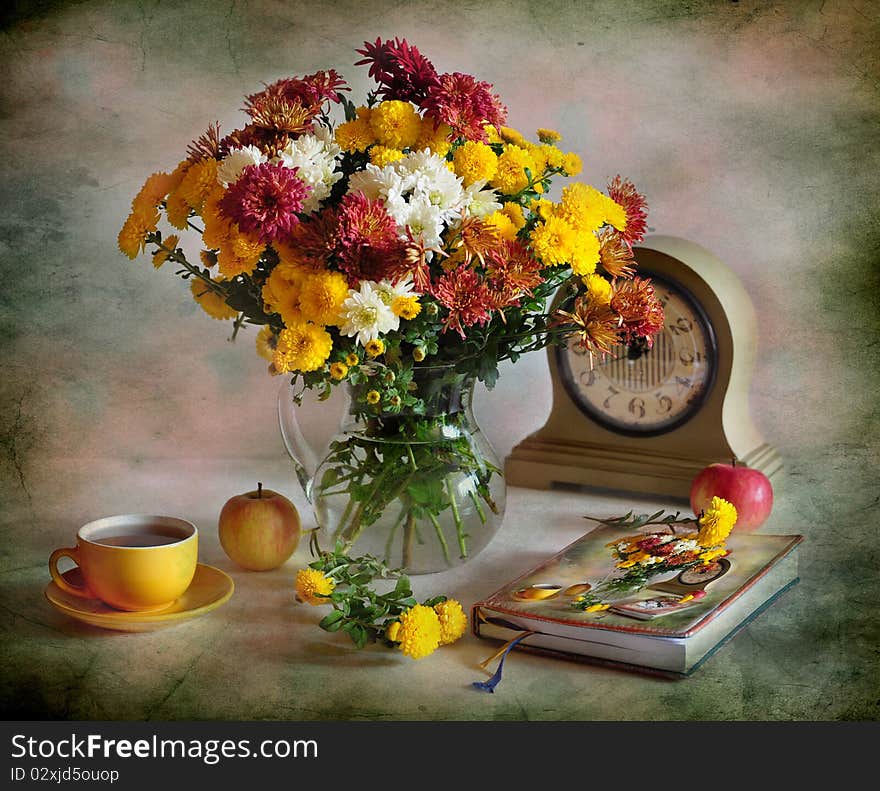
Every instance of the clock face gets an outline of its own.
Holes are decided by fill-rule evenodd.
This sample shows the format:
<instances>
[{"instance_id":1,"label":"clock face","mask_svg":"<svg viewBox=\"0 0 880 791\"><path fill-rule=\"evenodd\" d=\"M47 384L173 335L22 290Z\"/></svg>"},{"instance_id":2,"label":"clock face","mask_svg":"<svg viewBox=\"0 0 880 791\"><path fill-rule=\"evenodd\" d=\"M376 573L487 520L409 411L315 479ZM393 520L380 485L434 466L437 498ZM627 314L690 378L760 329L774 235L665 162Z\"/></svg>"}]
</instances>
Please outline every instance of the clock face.
<instances>
[{"instance_id":1,"label":"clock face","mask_svg":"<svg viewBox=\"0 0 880 791\"><path fill-rule=\"evenodd\" d=\"M567 392L582 411L605 428L625 435L646 436L662 434L682 425L701 408L715 380L717 353L714 331L703 310L687 291L674 282L649 274L658 297L664 306L665 324L650 350L628 349L626 345L617 345L604 361L595 356L591 357L580 345L575 335L557 349L558 370Z\"/></svg>"}]
</instances>

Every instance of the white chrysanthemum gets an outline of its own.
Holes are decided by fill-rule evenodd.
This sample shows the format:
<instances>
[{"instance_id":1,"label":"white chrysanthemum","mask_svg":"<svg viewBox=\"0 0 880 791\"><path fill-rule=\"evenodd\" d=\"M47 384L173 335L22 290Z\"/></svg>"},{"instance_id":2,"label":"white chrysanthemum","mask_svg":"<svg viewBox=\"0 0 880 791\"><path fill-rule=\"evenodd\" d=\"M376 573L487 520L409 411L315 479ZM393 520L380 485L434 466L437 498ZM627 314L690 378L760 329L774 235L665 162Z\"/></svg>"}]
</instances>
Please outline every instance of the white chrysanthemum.
<instances>
[{"instance_id":1,"label":"white chrysanthemum","mask_svg":"<svg viewBox=\"0 0 880 791\"><path fill-rule=\"evenodd\" d=\"M265 156L256 146L250 145L242 148L232 150L221 162L217 170L217 179L220 184L225 187L237 181L246 166L261 164L267 161Z\"/></svg>"},{"instance_id":2,"label":"white chrysanthemum","mask_svg":"<svg viewBox=\"0 0 880 791\"><path fill-rule=\"evenodd\" d=\"M432 203L424 196L419 196L400 206L390 205L387 208L401 230L403 235L408 228L414 239L420 239L426 247L438 247L442 244L441 235L444 229L443 216L440 208Z\"/></svg>"},{"instance_id":3,"label":"white chrysanthemum","mask_svg":"<svg viewBox=\"0 0 880 791\"><path fill-rule=\"evenodd\" d=\"M496 211L500 211L503 207L501 203L497 201L498 195L494 190L484 188L486 181L479 181L470 185L465 189L464 200L464 205L469 215L478 218L486 216Z\"/></svg>"},{"instance_id":4,"label":"white chrysanthemum","mask_svg":"<svg viewBox=\"0 0 880 791\"><path fill-rule=\"evenodd\" d=\"M462 180L447 168L444 159L433 153L425 150L412 153L392 164L403 180L403 193L411 193L410 202L421 197L439 209L445 221L460 212L464 204L465 194L462 185Z\"/></svg>"},{"instance_id":5,"label":"white chrysanthemum","mask_svg":"<svg viewBox=\"0 0 880 791\"><path fill-rule=\"evenodd\" d=\"M674 552L678 553L681 552L694 550L699 547L697 541L690 539L684 539L676 542L673 547Z\"/></svg>"},{"instance_id":6,"label":"white chrysanthemum","mask_svg":"<svg viewBox=\"0 0 880 791\"><path fill-rule=\"evenodd\" d=\"M398 297L418 296L414 291L414 285L410 277L408 277L397 283L392 283L386 279L375 284L375 290L385 304L390 307Z\"/></svg>"},{"instance_id":7,"label":"white chrysanthemum","mask_svg":"<svg viewBox=\"0 0 880 791\"><path fill-rule=\"evenodd\" d=\"M378 339L379 335L399 329L399 319L385 302L377 289L377 284L371 281L362 281L359 291L349 289L349 296L343 303L340 313L341 324L340 329L341 334L350 337L357 336L357 342L363 345L372 340Z\"/></svg>"},{"instance_id":8,"label":"white chrysanthemum","mask_svg":"<svg viewBox=\"0 0 880 791\"><path fill-rule=\"evenodd\" d=\"M305 134L289 142L278 154L276 161L291 169L297 168L297 177L311 186L312 190L303 205L303 211L310 212L317 210L321 201L328 197L334 184L344 175L336 170L337 160L341 153L341 148L328 137L325 128L318 126L315 134Z\"/></svg>"}]
</instances>

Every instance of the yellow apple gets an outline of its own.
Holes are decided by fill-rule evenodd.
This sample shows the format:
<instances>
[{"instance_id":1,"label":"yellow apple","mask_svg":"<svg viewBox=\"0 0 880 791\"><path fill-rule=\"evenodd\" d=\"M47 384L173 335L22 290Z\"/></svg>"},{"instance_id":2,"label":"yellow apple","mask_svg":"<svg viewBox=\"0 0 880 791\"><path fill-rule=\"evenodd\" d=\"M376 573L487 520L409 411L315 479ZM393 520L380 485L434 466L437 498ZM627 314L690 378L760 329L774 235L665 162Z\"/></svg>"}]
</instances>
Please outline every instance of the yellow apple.
<instances>
[{"instance_id":1,"label":"yellow apple","mask_svg":"<svg viewBox=\"0 0 880 791\"><path fill-rule=\"evenodd\" d=\"M298 544L301 531L301 521L297 510L293 503L281 494L262 487L259 482L257 490L234 496L224 504L219 517L218 528L220 543L230 559L245 569L261 571L277 568L292 555Z\"/></svg>"}]
</instances>

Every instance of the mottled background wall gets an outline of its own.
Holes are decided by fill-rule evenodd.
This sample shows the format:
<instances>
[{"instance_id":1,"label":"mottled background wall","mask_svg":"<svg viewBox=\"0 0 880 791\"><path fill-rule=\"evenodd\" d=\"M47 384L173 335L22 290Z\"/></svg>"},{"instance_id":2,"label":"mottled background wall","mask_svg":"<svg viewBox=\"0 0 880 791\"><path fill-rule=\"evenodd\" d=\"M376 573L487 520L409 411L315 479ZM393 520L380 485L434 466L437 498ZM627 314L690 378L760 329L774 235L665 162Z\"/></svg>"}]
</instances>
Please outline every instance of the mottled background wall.
<instances>
[{"instance_id":1,"label":"mottled background wall","mask_svg":"<svg viewBox=\"0 0 880 791\"><path fill-rule=\"evenodd\" d=\"M493 83L510 108L510 124L530 133L539 125L560 130L565 147L583 154L584 179L599 185L618 172L631 177L649 198L651 228L696 241L730 264L753 297L760 325L760 347L751 397L756 424L783 456L796 499L788 508L814 533L809 565L816 573L849 575L859 615L837 650L876 656L876 629L869 626L867 583L876 584L875 508L877 499L878 236L880 81L878 7L868 0L805 0L801 2L521 2L270 2L92 2L12 2L0 38L2 114L0 118L0 488L0 562L5 571L17 568L26 552L41 557L58 537L104 512L106 480L117 468L131 471L130 510L175 508L175 492L209 484L211 470L243 458L278 459L282 451L272 406L278 384L253 352L252 335L227 344L228 327L207 319L170 271L155 272L146 257L133 263L116 250L116 236L132 197L148 174L175 166L190 141L215 119L227 130L240 125L242 96L277 78L333 67L347 75L357 96L366 88L366 72L351 65L363 40L400 35L417 44L441 71L466 71ZM546 418L550 394L545 357L539 353L503 372L499 385L477 405L484 428L502 455Z\"/></svg>"}]
</instances>

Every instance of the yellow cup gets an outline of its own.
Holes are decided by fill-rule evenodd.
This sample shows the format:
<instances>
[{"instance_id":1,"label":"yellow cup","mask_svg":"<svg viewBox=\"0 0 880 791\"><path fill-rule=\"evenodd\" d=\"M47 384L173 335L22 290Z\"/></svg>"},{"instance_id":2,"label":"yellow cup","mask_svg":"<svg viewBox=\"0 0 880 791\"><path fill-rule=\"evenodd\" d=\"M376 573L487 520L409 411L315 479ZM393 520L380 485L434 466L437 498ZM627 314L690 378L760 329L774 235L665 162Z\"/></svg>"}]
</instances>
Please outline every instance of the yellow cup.
<instances>
[{"instance_id":1,"label":"yellow cup","mask_svg":"<svg viewBox=\"0 0 880 791\"><path fill-rule=\"evenodd\" d=\"M194 524L179 518L164 516L131 514L106 517L83 525L77 533L77 547L56 549L49 558L49 571L56 585L69 594L84 598L96 598L119 610L141 612L157 611L168 607L187 590L194 576L197 564L198 532ZM79 567L86 585L78 586L67 581L58 570L58 560L63 557L71 558Z\"/></svg>"}]
</instances>

